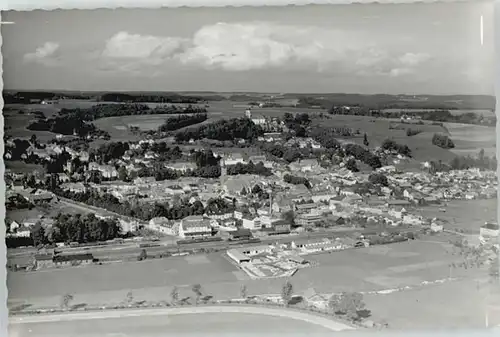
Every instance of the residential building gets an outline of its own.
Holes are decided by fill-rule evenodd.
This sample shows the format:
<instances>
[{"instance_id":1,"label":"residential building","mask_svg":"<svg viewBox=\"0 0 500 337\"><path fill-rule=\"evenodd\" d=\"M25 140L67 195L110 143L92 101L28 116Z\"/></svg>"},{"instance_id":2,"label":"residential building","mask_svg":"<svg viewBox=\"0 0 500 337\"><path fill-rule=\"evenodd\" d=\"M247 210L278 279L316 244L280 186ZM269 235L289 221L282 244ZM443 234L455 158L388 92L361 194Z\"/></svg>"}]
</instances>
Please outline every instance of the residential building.
<instances>
[{"instance_id":1,"label":"residential building","mask_svg":"<svg viewBox=\"0 0 500 337\"><path fill-rule=\"evenodd\" d=\"M287 222L284 220L280 220L276 221L271 224L273 229L275 233L289 233L291 230L291 224Z\"/></svg>"},{"instance_id":2,"label":"residential building","mask_svg":"<svg viewBox=\"0 0 500 337\"><path fill-rule=\"evenodd\" d=\"M266 156L264 155L255 155L253 156L249 156L248 160L254 162L252 163L256 164L260 162L266 162Z\"/></svg>"},{"instance_id":3,"label":"residential building","mask_svg":"<svg viewBox=\"0 0 500 337\"><path fill-rule=\"evenodd\" d=\"M254 217L249 215L245 216L245 214L242 219L242 227L251 230L257 230L262 228L262 226L261 221L259 217Z\"/></svg>"},{"instance_id":4,"label":"residential building","mask_svg":"<svg viewBox=\"0 0 500 337\"><path fill-rule=\"evenodd\" d=\"M321 167L316 159L305 159L297 162L292 162L294 163L289 164L289 166L292 171L309 172L313 171Z\"/></svg>"},{"instance_id":5,"label":"residential building","mask_svg":"<svg viewBox=\"0 0 500 337\"><path fill-rule=\"evenodd\" d=\"M85 193L87 190L86 186L83 183L79 182L77 183L68 183L60 185L60 187L62 190L69 191L75 193Z\"/></svg>"},{"instance_id":6,"label":"residential building","mask_svg":"<svg viewBox=\"0 0 500 337\"><path fill-rule=\"evenodd\" d=\"M320 294L313 288L308 288L301 296L306 305L316 308L324 310L328 308L328 297L324 295Z\"/></svg>"},{"instance_id":7,"label":"residential building","mask_svg":"<svg viewBox=\"0 0 500 337\"><path fill-rule=\"evenodd\" d=\"M302 204L295 204L295 209L297 213L307 213L311 212L311 210L317 209L319 205L315 203L306 203Z\"/></svg>"},{"instance_id":8,"label":"residential building","mask_svg":"<svg viewBox=\"0 0 500 337\"><path fill-rule=\"evenodd\" d=\"M39 204L49 202L53 200L55 196L54 195L53 193L45 191L38 191L34 194L31 194L29 198L31 202L35 204Z\"/></svg>"},{"instance_id":9,"label":"residential building","mask_svg":"<svg viewBox=\"0 0 500 337\"><path fill-rule=\"evenodd\" d=\"M295 222L296 224L305 228L310 227L315 227L317 223L319 223L323 218L324 217L320 214L310 213L303 213L305 214L300 214L296 217Z\"/></svg>"},{"instance_id":10,"label":"residential building","mask_svg":"<svg viewBox=\"0 0 500 337\"><path fill-rule=\"evenodd\" d=\"M87 265L92 263L94 259L92 254L90 253L82 253L80 254L67 254L55 255L52 260L55 266L59 266L63 267L66 266Z\"/></svg>"},{"instance_id":11,"label":"residential building","mask_svg":"<svg viewBox=\"0 0 500 337\"><path fill-rule=\"evenodd\" d=\"M53 255L51 254L36 254L35 257L35 269L40 269L44 268L51 267L54 265L53 260Z\"/></svg>"},{"instance_id":12,"label":"residential building","mask_svg":"<svg viewBox=\"0 0 500 337\"><path fill-rule=\"evenodd\" d=\"M212 228L210 225L210 219L206 218L202 216L196 216L192 215L194 216L189 216L181 220L179 228L179 236L182 238L191 238L208 237L212 235Z\"/></svg>"},{"instance_id":13,"label":"residential building","mask_svg":"<svg viewBox=\"0 0 500 337\"><path fill-rule=\"evenodd\" d=\"M173 185L165 187L165 193L172 195L181 195L185 193L185 192L182 187L181 187L177 185Z\"/></svg>"},{"instance_id":14,"label":"residential building","mask_svg":"<svg viewBox=\"0 0 500 337\"><path fill-rule=\"evenodd\" d=\"M176 163L170 163L166 165L166 168L184 173L188 171L189 170L194 170L197 168L196 164L189 162L178 162Z\"/></svg>"},{"instance_id":15,"label":"residential building","mask_svg":"<svg viewBox=\"0 0 500 337\"><path fill-rule=\"evenodd\" d=\"M260 246L256 246L240 248L238 250L244 254L251 257L257 255L268 253L271 253L273 250L273 246L267 245L258 245Z\"/></svg>"},{"instance_id":16,"label":"residential building","mask_svg":"<svg viewBox=\"0 0 500 337\"><path fill-rule=\"evenodd\" d=\"M438 232L442 232L444 227L443 226L443 225L435 223L432 223L430 228L431 230L431 232L438 233Z\"/></svg>"},{"instance_id":17,"label":"residential building","mask_svg":"<svg viewBox=\"0 0 500 337\"><path fill-rule=\"evenodd\" d=\"M499 225L494 223L486 223L485 225L481 226L480 231L480 236L484 238L497 238L499 235Z\"/></svg>"},{"instance_id":18,"label":"residential building","mask_svg":"<svg viewBox=\"0 0 500 337\"><path fill-rule=\"evenodd\" d=\"M312 200L316 203L322 201L328 201L336 196L336 194L329 191L317 191L319 192L314 192L311 197Z\"/></svg>"},{"instance_id":19,"label":"residential building","mask_svg":"<svg viewBox=\"0 0 500 337\"><path fill-rule=\"evenodd\" d=\"M257 116L252 118L252 122L257 125L262 125L260 126L267 124L266 118L261 116Z\"/></svg>"},{"instance_id":20,"label":"residential building","mask_svg":"<svg viewBox=\"0 0 500 337\"><path fill-rule=\"evenodd\" d=\"M222 165L227 166L231 165L235 165L238 163L246 164L246 162L244 159L242 154L240 153L233 153L229 156L225 157L224 158L222 161Z\"/></svg>"},{"instance_id":21,"label":"residential building","mask_svg":"<svg viewBox=\"0 0 500 337\"><path fill-rule=\"evenodd\" d=\"M241 228L234 231L229 232L230 239L235 240L247 240L251 238L252 238L252 234L250 230L245 228Z\"/></svg>"},{"instance_id":22,"label":"residential building","mask_svg":"<svg viewBox=\"0 0 500 337\"><path fill-rule=\"evenodd\" d=\"M229 257L237 263L239 264L243 263L247 263L251 262L251 258L247 255L243 254L239 249L231 249L226 252L226 253Z\"/></svg>"}]
</instances>

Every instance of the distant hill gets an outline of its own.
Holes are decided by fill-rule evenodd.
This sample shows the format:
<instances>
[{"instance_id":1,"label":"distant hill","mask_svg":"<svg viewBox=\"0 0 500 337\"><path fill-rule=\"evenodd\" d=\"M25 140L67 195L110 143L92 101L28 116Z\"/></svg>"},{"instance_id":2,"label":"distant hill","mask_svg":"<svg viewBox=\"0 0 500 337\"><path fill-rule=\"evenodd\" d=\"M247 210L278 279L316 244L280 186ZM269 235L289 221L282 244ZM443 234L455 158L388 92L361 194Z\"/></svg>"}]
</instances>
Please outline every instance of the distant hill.
<instances>
[{"instance_id":1,"label":"distant hill","mask_svg":"<svg viewBox=\"0 0 500 337\"><path fill-rule=\"evenodd\" d=\"M393 108L410 109L435 109L458 110L489 110L494 111L496 103L495 97L486 95L405 95L373 94L375 95L339 93L325 93L311 94L287 93L223 92L194 91L190 92L164 92L158 91L154 92L138 91L80 91L58 90L51 91L43 90L32 90L28 91L16 90L4 90L3 94L5 102L21 103L33 99L54 99L62 97L77 99L96 99L109 102L182 102L193 103L197 101L218 101L227 99L240 102L249 101L271 101L275 99L299 99L299 107L320 106L328 110L333 105L362 106L372 109L389 109Z\"/></svg>"}]
</instances>

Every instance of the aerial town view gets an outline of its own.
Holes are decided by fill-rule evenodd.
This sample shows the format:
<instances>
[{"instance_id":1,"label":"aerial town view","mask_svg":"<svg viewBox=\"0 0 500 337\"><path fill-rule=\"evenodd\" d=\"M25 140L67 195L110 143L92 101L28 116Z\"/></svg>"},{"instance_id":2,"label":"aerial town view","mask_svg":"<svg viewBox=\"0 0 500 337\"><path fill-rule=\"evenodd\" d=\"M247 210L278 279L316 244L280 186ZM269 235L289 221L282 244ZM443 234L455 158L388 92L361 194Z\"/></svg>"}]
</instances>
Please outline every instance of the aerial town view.
<instances>
[{"instance_id":1,"label":"aerial town view","mask_svg":"<svg viewBox=\"0 0 500 337\"><path fill-rule=\"evenodd\" d=\"M1 18L14 24L2 27L5 87L3 95L7 268L9 331L16 336L160 336L190 332L329 333L333 331L488 328L500 326L500 286L498 266L497 180L492 5L488 2L466 3L281 7L84 10L5 12Z\"/></svg>"}]
</instances>

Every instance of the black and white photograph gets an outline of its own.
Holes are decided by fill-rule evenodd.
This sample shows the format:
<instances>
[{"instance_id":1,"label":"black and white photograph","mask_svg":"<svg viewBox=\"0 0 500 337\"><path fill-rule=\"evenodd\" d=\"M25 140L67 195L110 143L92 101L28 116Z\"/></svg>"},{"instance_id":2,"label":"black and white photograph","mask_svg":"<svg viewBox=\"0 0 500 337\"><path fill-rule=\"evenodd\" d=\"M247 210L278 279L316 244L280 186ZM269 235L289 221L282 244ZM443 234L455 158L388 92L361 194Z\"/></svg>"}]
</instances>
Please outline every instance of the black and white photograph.
<instances>
[{"instance_id":1,"label":"black and white photograph","mask_svg":"<svg viewBox=\"0 0 500 337\"><path fill-rule=\"evenodd\" d=\"M182 8L2 11L3 100L7 271L9 336L23 337L92 336L151 337L195 333L210 334L302 335L457 329L490 329L500 326L499 229L497 218L494 11L493 1L447 3L377 4Z\"/></svg>"}]
</instances>

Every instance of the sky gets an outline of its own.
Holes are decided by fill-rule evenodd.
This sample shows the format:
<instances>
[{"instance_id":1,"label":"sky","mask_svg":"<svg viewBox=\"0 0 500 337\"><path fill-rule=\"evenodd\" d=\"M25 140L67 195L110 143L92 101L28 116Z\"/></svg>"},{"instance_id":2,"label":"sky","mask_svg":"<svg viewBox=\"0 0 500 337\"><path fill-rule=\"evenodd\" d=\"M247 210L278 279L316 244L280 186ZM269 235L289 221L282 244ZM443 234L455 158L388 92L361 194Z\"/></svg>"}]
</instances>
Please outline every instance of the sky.
<instances>
[{"instance_id":1,"label":"sky","mask_svg":"<svg viewBox=\"0 0 500 337\"><path fill-rule=\"evenodd\" d=\"M493 95L494 89L493 4L485 2L478 3L383 5L320 5L277 7L70 10L11 12L2 13L2 20L15 23L2 26L5 88L15 90L147 91L291 92L297 93L478 94ZM481 45L480 19L483 15L483 41Z\"/></svg>"}]
</instances>

